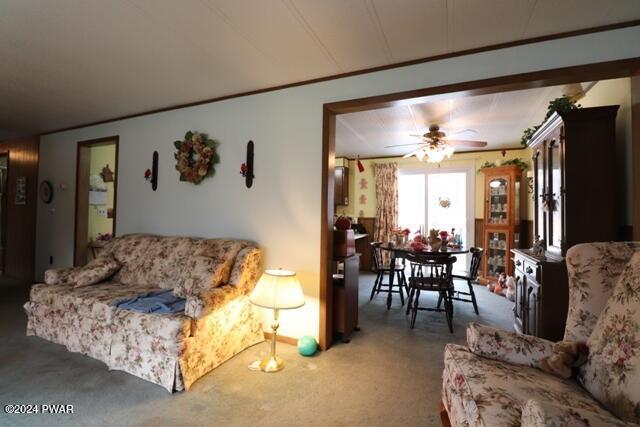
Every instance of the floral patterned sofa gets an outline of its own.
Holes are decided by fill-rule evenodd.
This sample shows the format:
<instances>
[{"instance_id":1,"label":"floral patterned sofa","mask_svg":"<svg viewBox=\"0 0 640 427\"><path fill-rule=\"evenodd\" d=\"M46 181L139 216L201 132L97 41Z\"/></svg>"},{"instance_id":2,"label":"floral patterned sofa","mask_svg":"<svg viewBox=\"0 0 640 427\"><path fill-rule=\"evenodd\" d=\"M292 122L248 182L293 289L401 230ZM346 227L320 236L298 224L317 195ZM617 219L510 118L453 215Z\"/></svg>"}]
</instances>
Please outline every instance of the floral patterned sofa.
<instances>
[{"instance_id":1,"label":"floral patterned sofa","mask_svg":"<svg viewBox=\"0 0 640 427\"><path fill-rule=\"evenodd\" d=\"M565 380L541 371L538 364L541 358L552 354L553 343L543 339L472 323L467 327L467 346L449 344L445 347L442 398L443 422L456 426L498 426L515 425L538 426L611 426L634 425L640 421L640 243L633 242L579 244L573 247L567 253L570 293L569 309L564 341L585 341L590 348L587 363L578 369L577 379Z\"/></svg>"},{"instance_id":2,"label":"floral patterned sofa","mask_svg":"<svg viewBox=\"0 0 640 427\"><path fill-rule=\"evenodd\" d=\"M47 270L44 283L34 285L25 308L28 316L27 335L34 335L65 346L68 350L85 354L102 361L111 369L122 370L162 386L170 392L188 389L196 380L236 354L264 339L260 314L247 298L260 276L261 251L249 242L224 239L197 239L186 237L164 237L138 234L119 237L110 242L95 260L84 267ZM111 303L116 300L138 296L149 291L170 288L177 295L186 298L184 313L150 314L116 309ZM106 265L118 265L118 271L107 279L87 286L77 287L83 276L84 282L95 282Z\"/></svg>"}]
</instances>

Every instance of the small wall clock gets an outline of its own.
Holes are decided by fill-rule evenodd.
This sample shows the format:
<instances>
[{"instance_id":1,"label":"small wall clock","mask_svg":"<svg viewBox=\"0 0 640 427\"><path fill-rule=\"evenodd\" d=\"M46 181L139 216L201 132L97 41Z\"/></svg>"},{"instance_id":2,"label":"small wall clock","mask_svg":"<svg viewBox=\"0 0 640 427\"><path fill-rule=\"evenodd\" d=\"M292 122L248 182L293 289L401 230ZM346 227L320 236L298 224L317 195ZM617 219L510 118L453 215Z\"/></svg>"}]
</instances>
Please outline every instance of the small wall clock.
<instances>
[{"instance_id":1,"label":"small wall clock","mask_svg":"<svg viewBox=\"0 0 640 427\"><path fill-rule=\"evenodd\" d=\"M39 190L40 199L46 204L50 204L53 199L53 193L54 195L53 187L50 181L45 180L40 183Z\"/></svg>"}]
</instances>

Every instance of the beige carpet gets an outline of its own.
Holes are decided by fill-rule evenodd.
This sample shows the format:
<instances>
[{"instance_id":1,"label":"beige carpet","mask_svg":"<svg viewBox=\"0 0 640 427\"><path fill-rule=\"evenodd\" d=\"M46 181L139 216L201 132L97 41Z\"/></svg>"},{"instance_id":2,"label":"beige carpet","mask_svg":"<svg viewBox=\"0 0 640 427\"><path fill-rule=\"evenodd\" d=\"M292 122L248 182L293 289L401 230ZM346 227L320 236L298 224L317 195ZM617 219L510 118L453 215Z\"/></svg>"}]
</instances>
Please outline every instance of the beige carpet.
<instances>
[{"instance_id":1,"label":"beige carpet","mask_svg":"<svg viewBox=\"0 0 640 427\"><path fill-rule=\"evenodd\" d=\"M415 330L410 330L396 294L391 310L386 311L384 295L378 295L372 302L368 301L373 275L361 278L360 325L362 329L349 344L338 344L328 351L311 358L300 357L293 346L278 344L278 351L287 363L285 370L274 375L248 371L247 365L267 352L267 345L262 343L245 351L198 381L189 392L170 395L162 388L122 372L108 370L104 364L83 355L68 352L62 347L38 338L24 336L25 318L20 306L25 300L24 292L10 292L0 286L0 404L61 403L74 405L74 415L8 415L0 412L0 425L319 425L439 425L438 408L440 397L443 347L448 342L465 343L465 323L475 320L507 329L511 329L512 305L507 300L487 292L484 287L476 286L481 315L474 315L471 304L455 303L454 335L448 332L443 313L419 312Z\"/></svg>"}]
</instances>

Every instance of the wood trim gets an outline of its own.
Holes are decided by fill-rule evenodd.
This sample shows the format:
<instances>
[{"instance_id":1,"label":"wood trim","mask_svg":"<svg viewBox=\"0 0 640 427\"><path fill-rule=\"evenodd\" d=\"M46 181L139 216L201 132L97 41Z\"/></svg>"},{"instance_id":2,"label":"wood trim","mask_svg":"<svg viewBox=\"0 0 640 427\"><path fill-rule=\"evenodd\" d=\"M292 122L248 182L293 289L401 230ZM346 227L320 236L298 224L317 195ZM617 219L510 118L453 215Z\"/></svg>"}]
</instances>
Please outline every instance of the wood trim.
<instances>
[{"instance_id":1,"label":"wood trim","mask_svg":"<svg viewBox=\"0 0 640 427\"><path fill-rule=\"evenodd\" d=\"M312 79L260 89L201 100L195 102L179 104L132 114L46 131L39 135L45 135L108 123L142 116L211 103L218 102L230 99L258 94L322 82L359 75L409 66L495 50L571 37L631 27L640 25L640 19L623 22L542 36L523 39L515 41L495 44L477 48L463 50L455 52L437 55L380 66L374 67Z\"/></svg>"},{"instance_id":2,"label":"wood trim","mask_svg":"<svg viewBox=\"0 0 640 427\"><path fill-rule=\"evenodd\" d=\"M118 175L119 175L119 135L105 137L94 139L81 141L77 142L76 157L75 206L74 213L74 253L73 257L75 266L78 266L78 230L79 226L78 207L81 201L81 192L79 188L81 170L81 152L83 148L95 146L115 144L115 161L114 192L113 214L112 223L112 235L116 237L117 211Z\"/></svg>"},{"instance_id":3,"label":"wood trim","mask_svg":"<svg viewBox=\"0 0 640 427\"><path fill-rule=\"evenodd\" d=\"M631 77L631 115L632 127L631 131L632 141L632 225L633 240L640 241L640 70L637 70Z\"/></svg>"},{"instance_id":4,"label":"wood trim","mask_svg":"<svg viewBox=\"0 0 640 427\"><path fill-rule=\"evenodd\" d=\"M332 286L330 270L332 255L332 241L331 224L333 201L333 180L335 156L335 121L338 114L419 102L421 98L432 95L455 92L461 92L468 96L564 84L573 82L598 80L632 76L637 74L640 69L640 58L629 59L567 67L451 84L427 88L324 104L323 109L322 159L321 242L320 254L321 258L320 283L320 345L322 349L330 348L332 335ZM634 194L639 195L640 189L636 189Z\"/></svg>"},{"instance_id":5,"label":"wood trim","mask_svg":"<svg viewBox=\"0 0 640 427\"><path fill-rule=\"evenodd\" d=\"M275 341L295 346L297 346L298 340L295 338L283 335L278 334ZM265 340L269 341L272 339L272 335L274 335L270 332L266 332L265 330L264 335Z\"/></svg>"},{"instance_id":6,"label":"wood trim","mask_svg":"<svg viewBox=\"0 0 640 427\"><path fill-rule=\"evenodd\" d=\"M335 115L328 108L323 107L323 133L322 138L323 142L322 155L321 223L320 296L320 320L319 345L322 350L326 350L331 346L333 339L333 288L332 279L333 239L334 185L335 157Z\"/></svg>"},{"instance_id":7,"label":"wood trim","mask_svg":"<svg viewBox=\"0 0 640 427\"><path fill-rule=\"evenodd\" d=\"M626 77L630 76L636 69L640 68L640 57L589 64L509 75L491 78L449 84L427 88L406 91L336 102L325 104L328 109L336 114L342 114L405 105L411 105L429 102L427 97L440 94L455 93L461 96L473 96L558 85L570 83Z\"/></svg>"},{"instance_id":8,"label":"wood trim","mask_svg":"<svg viewBox=\"0 0 640 427\"><path fill-rule=\"evenodd\" d=\"M441 399L439 409L439 413L441 421L443 427L451 427L451 424L450 419L443 401Z\"/></svg>"},{"instance_id":9,"label":"wood trim","mask_svg":"<svg viewBox=\"0 0 640 427\"><path fill-rule=\"evenodd\" d=\"M10 149L0 149L0 156L6 156L6 168L5 187L2 192L3 196L2 204L0 207L2 217L0 223L0 230L1 234L0 239L0 246L2 249L2 262L0 265L0 277L6 276L5 275L7 264L6 265L7 257L7 240L6 236L7 228L7 222L9 202L8 201L10 165Z\"/></svg>"},{"instance_id":10,"label":"wood trim","mask_svg":"<svg viewBox=\"0 0 640 427\"><path fill-rule=\"evenodd\" d=\"M496 152L507 151L524 150L528 148L527 146L520 146L518 147L512 147L495 149L483 150L457 151L455 152L450 160L455 160L455 155L460 154L468 154L483 153ZM403 157L396 155L394 156L383 156L363 157L359 157L360 160L374 160L395 159L399 159ZM340 157L350 161L356 161L356 158Z\"/></svg>"}]
</instances>

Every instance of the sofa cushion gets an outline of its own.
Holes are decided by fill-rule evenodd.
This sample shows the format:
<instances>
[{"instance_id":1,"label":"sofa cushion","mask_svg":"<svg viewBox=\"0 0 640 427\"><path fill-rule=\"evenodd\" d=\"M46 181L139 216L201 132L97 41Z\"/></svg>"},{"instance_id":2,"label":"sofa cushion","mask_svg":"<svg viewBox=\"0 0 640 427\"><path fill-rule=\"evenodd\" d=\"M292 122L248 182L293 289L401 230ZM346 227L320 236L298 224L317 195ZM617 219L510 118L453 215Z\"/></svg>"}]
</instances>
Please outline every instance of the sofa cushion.
<instances>
[{"instance_id":1,"label":"sofa cushion","mask_svg":"<svg viewBox=\"0 0 640 427\"><path fill-rule=\"evenodd\" d=\"M526 404L522 412L522 427L572 426L585 426L620 427L629 426L629 424L617 418L612 414L608 414L608 418L601 412L594 412L584 409L578 410L572 407L562 405L550 402L541 402L535 399L530 399Z\"/></svg>"},{"instance_id":2,"label":"sofa cushion","mask_svg":"<svg viewBox=\"0 0 640 427\"><path fill-rule=\"evenodd\" d=\"M445 368L443 374L443 400L452 420L452 425L478 425L491 426L520 425L523 409L529 399L571 407L579 411L588 411L603 419L610 419L610 414L582 388L574 381L561 379L535 368L515 365L482 357L472 353L465 347L449 343L445 348Z\"/></svg>"},{"instance_id":3,"label":"sofa cushion","mask_svg":"<svg viewBox=\"0 0 640 427\"><path fill-rule=\"evenodd\" d=\"M636 242L595 242L575 245L568 250L566 259L569 283L569 306L564 337L564 341L574 341L583 342L587 341L593 330L600 314L604 308L617 282L619 276L634 253L640 250L640 244Z\"/></svg>"},{"instance_id":4,"label":"sofa cushion","mask_svg":"<svg viewBox=\"0 0 640 427\"><path fill-rule=\"evenodd\" d=\"M103 281L114 275L121 267L119 263L111 256L107 256L94 259L84 266L78 269L74 277L75 283L74 288L92 285Z\"/></svg>"},{"instance_id":5,"label":"sofa cushion","mask_svg":"<svg viewBox=\"0 0 640 427\"><path fill-rule=\"evenodd\" d=\"M188 271L185 277L185 264L193 257L205 257L217 260L215 268L212 272L216 287L219 283L227 283L234 261L240 250L247 246L247 242L230 239L195 239L187 237L165 237L137 234L123 236L115 239L110 248L115 259L122 264L121 271L113 277L124 284L154 285L161 288L169 289L174 288L189 276Z\"/></svg>"},{"instance_id":6,"label":"sofa cushion","mask_svg":"<svg viewBox=\"0 0 640 427\"><path fill-rule=\"evenodd\" d=\"M54 285L38 284L33 286L31 290L31 301L49 306L54 309L64 310L94 319L109 322L117 309L110 304L115 300L134 297L158 288L146 285L129 285L125 286L117 282L109 281L90 286L75 288L69 285Z\"/></svg>"},{"instance_id":7,"label":"sofa cushion","mask_svg":"<svg viewBox=\"0 0 640 427\"><path fill-rule=\"evenodd\" d=\"M229 264L226 260L217 258L212 258L204 256L191 256L184 264L182 279L174 289L175 294L185 298L189 296L200 295L217 287L223 285L230 269Z\"/></svg>"},{"instance_id":8,"label":"sofa cushion","mask_svg":"<svg viewBox=\"0 0 640 427\"><path fill-rule=\"evenodd\" d=\"M154 313L143 313L124 310L118 310L114 313L113 322L115 330L125 330L129 333L151 336L162 340L175 341L179 341L189 336L191 328L191 319L179 313L162 314Z\"/></svg>"},{"instance_id":9,"label":"sofa cushion","mask_svg":"<svg viewBox=\"0 0 640 427\"><path fill-rule=\"evenodd\" d=\"M132 234L115 239L112 250L113 256L122 266L120 271L114 276L114 280L118 281L126 285L148 285L152 284L148 279L148 271L151 266L152 257L150 255L154 246L159 242L160 238L155 236L150 235Z\"/></svg>"},{"instance_id":10,"label":"sofa cushion","mask_svg":"<svg viewBox=\"0 0 640 427\"><path fill-rule=\"evenodd\" d=\"M581 369L579 378L586 389L616 415L630 422L640 422L640 253L636 253L628 263L620 276L617 284L588 341L590 352L587 363Z\"/></svg>"}]
</instances>

